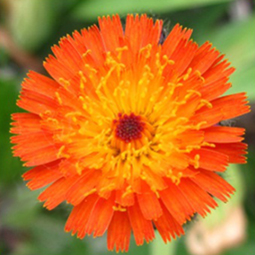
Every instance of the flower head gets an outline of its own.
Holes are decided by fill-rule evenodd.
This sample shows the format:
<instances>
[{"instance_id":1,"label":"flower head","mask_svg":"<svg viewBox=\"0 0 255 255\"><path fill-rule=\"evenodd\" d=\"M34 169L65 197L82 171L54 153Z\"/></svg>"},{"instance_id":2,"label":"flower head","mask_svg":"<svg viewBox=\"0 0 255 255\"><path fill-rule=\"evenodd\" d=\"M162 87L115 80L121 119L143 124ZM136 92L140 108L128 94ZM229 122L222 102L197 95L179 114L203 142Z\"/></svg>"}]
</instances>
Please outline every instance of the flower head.
<instances>
[{"instance_id":1,"label":"flower head","mask_svg":"<svg viewBox=\"0 0 255 255\"><path fill-rule=\"evenodd\" d=\"M225 171L229 163L245 163L245 155L246 144L242 143L243 128L229 127L217 125L221 121L239 116L249 111L244 93L222 96L231 86L227 79L234 70L219 52L208 41L200 47L190 39L192 31L176 25L165 40L161 40L162 20L155 21L145 15L138 16L128 15L124 30L121 24L120 17L116 16L99 18L99 27L93 26L63 38L52 49L55 56L50 55L43 64L52 78L30 71L23 84L18 106L29 112L13 114L12 141L15 156L19 156L25 162L25 166L34 167L23 175L24 180L29 180L27 186L33 190L49 185L39 196L39 201L46 201L44 206L50 210L65 201L72 205L73 209L67 221L65 229L82 238L86 235L101 236L107 231L108 239L108 248L124 251L128 250L131 232L133 232L136 243L141 245L154 239L154 225L166 242L184 233L182 226L196 213L204 216L217 206L215 197L225 202L235 189L218 174Z\"/></svg>"}]
</instances>

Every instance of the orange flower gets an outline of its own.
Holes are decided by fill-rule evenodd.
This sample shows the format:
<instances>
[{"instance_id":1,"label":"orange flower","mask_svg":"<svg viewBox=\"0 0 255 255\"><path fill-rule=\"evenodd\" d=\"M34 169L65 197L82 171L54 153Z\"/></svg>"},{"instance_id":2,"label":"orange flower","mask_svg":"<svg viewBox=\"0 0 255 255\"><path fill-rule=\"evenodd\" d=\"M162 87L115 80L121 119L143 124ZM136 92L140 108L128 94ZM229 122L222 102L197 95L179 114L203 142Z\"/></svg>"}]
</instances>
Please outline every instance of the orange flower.
<instances>
[{"instance_id":1,"label":"orange flower","mask_svg":"<svg viewBox=\"0 0 255 255\"><path fill-rule=\"evenodd\" d=\"M52 48L55 57L50 55L44 64L52 79L31 71L23 83L20 98L16 104L29 112L13 114L12 141L15 156L19 156L27 167L34 167L23 175L24 180L29 180L28 187L33 190L49 185L39 196L39 201L46 201L44 205L50 211L65 200L72 205L73 209L67 221L65 229L82 238L86 235L101 236L107 231L108 239L108 248L124 251L128 250L131 231L138 246L154 239L154 225L166 242L184 233L182 225L196 213L204 216L217 206L214 196L225 202L235 189L218 174L225 171L229 163L245 163L246 144L242 143L243 128L219 126L220 121L233 118L249 112L245 93L224 96L220 96L231 87L228 77L234 70L219 52L208 41L200 47L190 39L192 31L177 24L162 43L162 20L154 21L145 15L139 16L127 15L126 26L122 28L120 17L116 16L99 18L99 28L94 26L61 39L59 45Z\"/></svg>"}]
</instances>

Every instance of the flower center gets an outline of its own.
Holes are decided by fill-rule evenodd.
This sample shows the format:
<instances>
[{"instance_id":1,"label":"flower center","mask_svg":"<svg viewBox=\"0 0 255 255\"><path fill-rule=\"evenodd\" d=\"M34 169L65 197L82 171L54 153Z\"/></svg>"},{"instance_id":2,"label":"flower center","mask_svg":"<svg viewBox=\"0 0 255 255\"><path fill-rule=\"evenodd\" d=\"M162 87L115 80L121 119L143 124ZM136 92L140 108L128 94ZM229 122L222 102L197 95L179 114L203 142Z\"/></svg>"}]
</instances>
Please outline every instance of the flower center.
<instances>
[{"instance_id":1,"label":"flower center","mask_svg":"<svg viewBox=\"0 0 255 255\"><path fill-rule=\"evenodd\" d=\"M120 113L118 114L119 120L114 120L114 121L117 125L115 131L115 136L120 139L127 143L131 142L133 140L139 139L142 137L142 133L144 129L145 123L141 121L141 116L138 116L133 113L132 113L129 115L123 115Z\"/></svg>"}]
</instances>

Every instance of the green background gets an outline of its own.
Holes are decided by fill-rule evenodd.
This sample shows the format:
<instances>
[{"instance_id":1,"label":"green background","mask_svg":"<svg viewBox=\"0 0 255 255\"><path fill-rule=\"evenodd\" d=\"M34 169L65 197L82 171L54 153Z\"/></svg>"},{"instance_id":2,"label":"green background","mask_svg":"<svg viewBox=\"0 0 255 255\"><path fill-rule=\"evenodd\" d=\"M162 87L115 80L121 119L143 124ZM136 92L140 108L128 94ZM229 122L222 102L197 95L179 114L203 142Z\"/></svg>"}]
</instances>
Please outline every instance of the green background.
<instances>
[{"instance_id":1,"label":"green background","mask_svg":"<svg viewBox=\"0 0 255 255\"><path fill-rule=\"evenodd\" d=\"M9 142L10 113L21 111L15 104L20 89L20 85L28 70L32 69L43 72L41 63L50 52L50 47L58 42L60 37L97 22L97 16L118 13L124 19L127 13L146 13L150 16L163 19L167 29L172 28L174 24L179 23L194 30L192 38L200 44L209 39L231 62L233 66L237 69L231 78L233 86L228 93L246 91L253 110L255 99L255 32L255 14L253 1L209 0L117 0L42 0L0 0L0 128L0 218L0 254L19 255L45 255L116 254L106 250L106 237L94 239L90 237L80 240L63 231L64 225L71 208L64 203L51 212L44 209L36 199L41 190L30 192L20 177L25 170L19 160L11 156L11 146ZM237 192L232 202L243 206L247 220L247 238L240 246L224 251L220 254L229 255L255 255L255 159L254 155L255 143L254 129L255 125L254 111L236 120L234 125L243 126L247 129L246 140L249 144L248 164L229 170L230 182L236 183ZM132 237L129 254L137 254L142 255L154 253L155 244L147 244L137 248ZM175 253L184 255L188 254L185 242L185 236L176 242ZM160 243L161 255L168 249ZM222 210L218 210L215 217L220 217Z\"/></svg>"}]
</instances>

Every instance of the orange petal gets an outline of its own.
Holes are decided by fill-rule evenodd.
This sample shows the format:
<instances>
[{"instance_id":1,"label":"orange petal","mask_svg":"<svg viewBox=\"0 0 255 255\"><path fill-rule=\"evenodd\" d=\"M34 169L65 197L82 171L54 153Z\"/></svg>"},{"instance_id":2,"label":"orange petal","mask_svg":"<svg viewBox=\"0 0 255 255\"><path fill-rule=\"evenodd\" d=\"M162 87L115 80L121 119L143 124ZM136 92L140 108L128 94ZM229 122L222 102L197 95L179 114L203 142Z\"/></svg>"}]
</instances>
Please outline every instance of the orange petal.
<instances>
[{"instance_id":1,"label":"orange petal","mask_svg":"<svg viewBox=\"0 0 255 255\"><path fill-rule=\"evenodd\" d=\"M200 98L197 94L193 94L195 95L191 96L187 99L185 104L179 106L177 112L176 110L176 115L188 118L192 117L197 109L200 103Z\"/></svg>"},{"instance_id":2,"label":"orange petal","mask_svg":"<svg viewBox=\"0 0 255 255\"><path fill-rule=\"evenodd\" d=\"M212 46L212 44L208 42L205 42L204 44L200 46L195 55L189 67L194 71L198 70L201 74L202 74L208 70L213 64L215 60L216 60L220 53L216 50L211 48Z\"/></svg>"},{"instance_id":3,"label":"orange petal","mask_svg":"<svg viewBox=\"0 0 255 255\"><path fill-rule=\"evenodd\" d=\"M72 34L72 36L68 35L67 36L67 37L69 41L73 46L79 54L80 55L82 56L87 50L87 46L86 48L84 40L83 38L81 34L82 33L79 33L76 29Z\"/></svg>"},{"instance_id":4,"label":"orange petal","mask_svg":"<svg viewBox=\"0 0 255 255\"><path fill-rule=\"evenodd\" d=\"M155 238L153 226L151 221L144 218L142 212L136 202L135 205L127 208L128 212L129 219L134 235L135 240L137 245L143 245L145 239L146 242L152 241Z\"/></svg>"},{"instance_id":5,"label":"orange petal","mask_svg":"<svg viewBox=\"0 0 255 255\"><path fill-rule=\"evenodd\" d=\"M114 214L111 222L108 229L107 238L108 250L113 250L115 245L116 249L116 252L123 251L127 252L129 248L130 239L131 233L131 228L127 212L122 212L116 211Z\"/></svg>"},{"instance_id":6,"label":"orange petal","mask_svg":"<svg viewBox=\"0 0 255 255\"><path fill-rule=\"evenodd\" d=\"M232 68L227 68L231 65L230 64L227 60L220 61L223 59L224 55L222 55L218 57L218 58L215 62L215 64L204 73L203 76L205 80L205 85L208 85L224 77L229 77L235 70L235 68L231 67Z\"/></svg>"},{"instance_id":7,"label":"orange petal","mask_svg":"<svg viewBox=\"0 0 255 255\"><path fill-rule=\"evenodd\" d=\"M218 205L217 204L213 198L206 192L197 185L190 180L192 179L186 178L182 178L182 179L178 187L184 195L188 200L190 204L193 208L195 212L199 213L202 217L206 216L207 212L211 212L210 211L209 207L214 208Z\"/></svg>"},{"instance_id":8,"label":"orange petal","mask_svg":"<svg viewBox=\"0 0 255 255\"><path fill-rule=\"evenodd\" d=\"M30 170L23 174L23 176L22 176L25 181L30 180L27 184L28 187L32 190L38 189L43 187L51 183L56 181L62 177L62 175L60 171L59 170L59 164L60 160L52 162L51 163L38 166Z\"/></svg>"},{"instance_id":9,"label":"orange petal","mask_svg":"<svg viewBox=\"0 0 255 255\"><path fill-rule=\"evenodd\" d=\"M200 89L199 92L201 93L202 97L203 98L209 101L213 100L217 98L223 94L231 87L231 83L227 83L228 79L228 77L222 77L222 78L210 83L211 84L207 84Z\"/></svg>"},{"instance_id":10,"label":"orange petal","mask_svg":"<svg viewBox=\"0 0 255 255\"><path fill-rule=\"evenodd\" d=\"M74 176L74 177L66 179L67 178L61 178L56 181L40 194L38 198L41 202L46 200L46 202L44 204L44 208L45 206L48 210L52 210L66 199L66 194L72 183L76 181L79 176Z\"/></svg>"},{"instance_id":11,"label":"orange petal","mask_svg":"<svg viewBox=\"0 0 255 255\"><path fill-rule=\"evenodd\" d=\"M134 194L133 192L127 193L126 192L126 187L128 186L124 186L124 188L120 190L116 190L116 195L115 202L120 205L125 207L126 206L130 206L134 205Z\"/></svg>"},{"instance_id":12,"label":"orange petal","mask_svg":"<svg viewBox=\"0 0 255 255\"><path fill-rule=\"evenodd\" d=\"M189 66L195 54L198 47L197 44L192 41L188 41L187 39L181 39L175 50L171 56L171 58L169 58L175 62L173 66L176 70L179 75L183 74L183 73Z\"/></svg>"},{"instance_id":13,"label":"orange petal","mask_svg":"<svg viewBox=\"0 0 255 255\"><path fill-rule=\"evenodd\" d=\"M120 37L121 39L124 35L122 26L121 21L118 15L114 15L111 17L109 16L100 18L99 16L98 21L100 30L104 43L105 47L105 51L110 51L114 52L120 45Z\"/></svg>"},{"instance_id":14,"label":"orange petal","mask_svg":"<svg viewBox=\"0 0 255 255\"><path fill-rule=\"evenodd\" d=\"M137 194L137 197L140 208L143 215L145 219L150 220L159 218L162 214L162 210L158 199L155 193L151 191L147 190L145 192L144 190L141 194Z\"/></svg>"},{"instance_id":15,"label":"orange petal","mask_svg":"<svg viewBox=\"0 0 255 255\"><path fill-rule=\"evenodd\" d=\"M30 113L15 113L17 114L12 114L13 123L11 123L13 127L11 128L10 132L14 134L28 134L33 135L31 134L36 133L41 130L40 122L41 118L38 115Z\"/></svg>"},{"instance_id":16,"label":"orange petal","mask_svg":"<svg viewBox=\"0 0 255 255\"><path fill-rule=\"evenodd\" d=\"M205 131L204 136L205 141L209 142L218 143L230 143L239 142L243 140L245 138L239 136L241 136L244 134L245 130L244 128L230 127L218 126L213 126L203 130Z\"/></svg>"},{"instance_id":17,"label":"orange petal","mask_svg":"<svg viewBox=\"0 0 255 255\"><path fill-rule=\"evenodd\" d=\"M161 205L163 213L161 217L154 221L154 223L160 234L164 242L166 243L169 241L171 241L171 238L176 238L176 235L179 236L185 233L184 232L184 231L181 225L182 224L179 224L169 212L164 205L164 204L161 203Z\"/></svg>"},{"instance_id":18,"label":"orange petal","mask_svg":"<svg viewBox=\"0 0 255 255\"><path fill-rule=\"evenodd\" d=\"M149 44L153 45L158 43L160 37L162 26L162 21L157 20L154 25L152 18L149 18L144 14L139 17L139 15L134 16L132 15L128 15L126 21L125 33L125 37L129 40L131 48L131 49L134 53L135 54L142 48L148 44Z\"/></svg>"},{"instance_id":19,"label":"orange petal","mask_svg":"<svg viewBox=\"0 0 255 255\"><path fill-rule=\"evenodd\" d=\"M53 140L52 135L45 132L39 131L37 133L33 133L33 135L29 134L24 134L11 137L11 142L18 145L13 146L14 154L15 156L19 156L22 157L22 155L26 155L27 153L31 153L35 151L39 151L44 148L47 147L53 146L56 144Z\"/></svg>"},{"instance_id":20,"label":"orange petal","mask_svg":"<svg viewBox=\"0 0 255 255\"><path fill-rule=\"evenodd\" d=\"M191 180L195 183L201 188L212 195L218 198L224 202L227 202L227 197L231 197L230 196L231 193L232 195L235 190L232 186L221 177L217 174L209 171L201 170L200 170L198 174L196 174L195 178L191 178L190 180Z\"/></svg>"},{"instance_id":21,"label":"orange petal","mask_svg":"<svg viewBox=\"0 0 255 255\"><path fill-rule=\"evenodd\" d=\"M66 37L62 37L60 41L59 42L59 46L55 44L52 48L52 51L59 62L67 68L72 74L76 75L83 65L83 61L82 57L73 44L73 40L68 34Z\"/></svg>"},{"instance_id":22,"label":"orange petal","mask_svg":"<svg viewBox=\"0 0 255 255\"><path fill-rule=\"evenodd\" d=\"M201 128L205 128L214 125L218 123L222 120L230 119L244 114L249 112L250 111L250 107L245 103L247 103L246 98L247 98L245 93L240 93L238 94L230 95L215 99L215 100L211 101L211 103L213 107L208 109L207 105L202 107L202 108L198 110L194 116L190 118L191 123L195 123L196 124L206 120L206 124L201 125Z\"/></svg>"},{"instance_id":23,"label":"orange petal","mask_svg":"<svg viewBox=\"0 0 255 255\"><path fill-rule=\"evenodd\" d=\"M113 207L115 203L114 200L114 193L112 193L110 197L108 199L100 198L99 199L95 205L92 211L88 222L85 229L85 233L89 234L89 235L94 231L93 235L94 237L101 236L104 234L108 227L110 223L114 213L114 211Z\"/></svg>"},{"instance_id":24,"label":"orange petal","mask_svg":"<svg viewBox=\"0 0 255 255\"><path fill-rule=\"evenodd\" d=\"M20 100L17 101L17 105L22 108L30 112L35 114L39 114L43 113L47 111L55 111L58 106L58 105L57 101L48 97L44 95L38 94L38 93L23 89L21 93Z\"/></svg>"},{"instance_id":25,"label":"orange petal","mask_svg":"<svg viewBox=\"0 0 255 255\"><path fill-rule=\"evenodd\" d=\"M177 153L173 152L170 157L168 161L169 161L169 165L170 163L172 167L179 169L184 169L188 167L189 165L188 160L189 162L189 157L185 154Z\"/></svg>"},{"instance_id":26,"label":"orange petal","mask_svg":"<svg viewBox=\"0 0 255 255\"><path fill-rule=\"evenodd\" d=\"M201 143L204 139L204 131L193 130L190 130L186 131L182 132L184 133L178 134L178 138L176 140L175 144L179 147L184 147L188 146L197 145Z\"/></svg>"},{"instance_id":27,"label":"orange petal","mask_svg":"<svg viewBox=\"0 0 255 255\"><path fill-rule=\"evenodd\" d=\"M68 231L72 231L73 236L77 231L77 237L82 239L85 235L86 234L85 229L92 211L99 198L100 197L96 194L92 194L92 195L87 196L80 204L74 207L66 223L65 227L65 231L70 232Z\"/></svg>"},{"instance_id":28,"label":"orange petal","mask_svg":"<svg viewBox=\"0 0 255 255\"><path fill-rule=\"evenodd\" d=\"M186 75L182 76L181 80L182 86L176 87L173 94L172 98L174 99L185 100L186 102L186 97L190 90L195 90L200 91L204 86L204 81L202 77L201 79L201 74L200 74L197 72L192 72L192 70L190 68L191 72L192 73L188 74L188 69Z\"/></svg>"},{"instance_id":29,"label":"orange petal","mask_svg":"<svg viewBox=\"0 0 255 255\"><path fill-rule=\"evenodd\" d=\"M68 35L60 40L59 46L55 45L51 48L55 56L49 55L44 64L45 68L56 81L59 82L61 78L69 82L76 75L77 75L80 70L82 71L85 65L83 59L82 54L85 54L87 49L84 42L82 42L82 37L77 31L75 34L75 39ZM78 48L76 38L78 38L82 43ZM81 51L82 48L85 51ZM79 36L76 35L79 34Z\"/></svg>"},{"instance_id":30,"label":"orange petal","mask_svg":"<svg viewBox=\"0 0 255 255\"><path fill-rule=\"evenodd\" d=\"M200 109L197 113L206 115L217 110L217 111L222 113L222 120L224 120L234 118L249 112L251 108L247 105L247 97L245 93L237 93L239 94L235 94L222 97L216 99L210 102L213 106L213 108L209 109L205 106Z\"/></svg>"},{"instance_id":31,"label":"orange petal","mask_svg":"<svg viewBox=\"0 0 255 255\"><path fill-rule=\"evenodd\" d=\"M62 159L62 162L61 160L59 167L59 171L64 175L62 176L69 177L77 174L77 168L75 166L75 161L71 158L67 158L69 159Z\"/></svg>"},{"instance_id":32,"label":"orange petal","mask_svg":"<svg viewBox=\"0 0 255 255\"><path fill-rule=\"evenodd\" d=\"M242 164L246 163L246 157L243 155L247 154L246 149L247 151L247 144L238 142L240 143L219 144L216 144L215 151L218 151L225 154L229 157L229 163L233 163Z\"/></svg>"},{"instance_id":33,"label":"orange petal","mask_svg":"<svg viewBox=\"0 0 255 255\"><path fill-rule=\"evenodd\" d=\"M162 46L162 53L165 54L171 59L171 57L177 46L182 39L187 40L189 39L192 33L192 30L190 29L184 29L178 24L176 24L167 37Z\"/></svg>"},{"instance_id":34,"label":"orange petal","mask_svg":"<svg viewBox=\"0 0 255 255\"><path fill-rule=\"evenodd\" d=\"M144 171L143 176L144 174L146 185L147 183L150 188L150 189L154 191L155 190L162 190L168 187L167 186L167 185L163 179L163 178L158 172L154 172L148 167L144 167Z\"/></svg>"},{"instance_id":35,"label":"orange petal","mask_svg":"<svg viewBox=\"0 0 255 255\"><path fill-rule=\"evenodd\" d=\"M26 163L24 165L28 167L33 166L40 165L44 164L49 163L58 159L58 152L60 148L60 146L56 145L52 145L47 147L46 147L38 150L23 154L21 158L22 161L26 161Z\"/></svg>"},{"instance_id":36,"label":"orange petal","mask_svg":"<svg viewBox=\"0 0 255 255\"><path fill-rule=\"evenodd\" d=\"M98 170L85 170L80 177L70 188L66 195L66 198L68 202L75 206L79 204L88 194L88 193L92 191L99 179L100 175L100 171Z\"/></svg>"},{"instance_id":37,"label":"orange petal","mask_svg":"<svg viewBox=\"0 0 255 255\"><path fill-rule=\"evenodd\" d=\"M166 207L167 209L180 225L184 224L193 215L195 211L194 210L191 206L188 201L188 197L186 198L181 191L178 186L169 181L169 183L168 181L169 187L165 190L159 192L161 200ZM182 178L181 181L183 180Z\"/></svg>"},{"instance_id":38,"label":"orange petal","mask_svg":"<svg viewBox=\"0 0 255 255\"><path fill-rule=\"evenodd\" d=\"M195 158L198 154L199 156L199 167L207 170L216 171L222 172L226 170L226 168L228 165L229 161L229 157L225 154L223 154L223 153L213 149L199 149L197 150L193 150L189 155L192 157L190 158Z\"/></svg>"},{"instance_id":39,"label":"orange petal","mask_svg":"<svg viewBox=\"0 0 255 255\"><path fill-rule=\"evenodd\" d=\"M59 61L52 55L49 55L45 62L43 63L44 67L50 75L54 80L59 81L60 79L61 78L67 81L73 76L73 73L64 65Z\"/></svg>"},{"instance_id":40,"label":"orange petal","mask_svg":"<svg viewBox=\"0 0 255 255\"><path fill-rule=\"evenodd\" d=\"M200 108L190 119L190 124L192 124L196 125L200 123L205 123L200 126L202 128L206 128L219 123L223 118L224 114L217 108L209 108L211 109L205 108L203 106L203 111L200 111Z\"/></svg>"},{"instance_id":41,"label":"orange petal","mask_svg":"<svg viewBox=\"0 0 255 255\"><path fill-rule=\"evenodd\" d=\"M60 87L60 85L54 80L45 76L40 74L33 71L29 71L28 75L29 79L25 79L25 80L22 84L22 88L26 90L34 91L35 93L40 94L53 99L55 98L55 93Z\"/></svg>"},{"instance_id":42,"label":"orange petal","mask_svg":"<svg viewBox=\"0 0 255 255\"><path fill-rule=\"evenodd\" d=\"M88 55L95 64L100 65L104 63L105 55L102 53L105 53L106 50L104 45L102 39L101 33L97 26L94 25L88 29L84 29L81 31L82 35L83 42L85 45L87 49L91 50ZM90 60L89 64L91 62Z\"/></svg>"}]
</instances>

